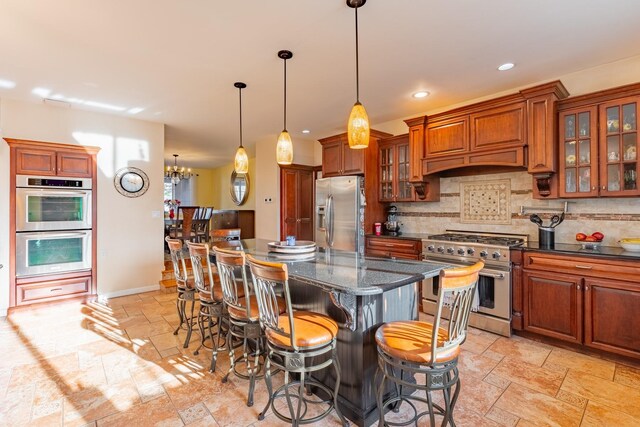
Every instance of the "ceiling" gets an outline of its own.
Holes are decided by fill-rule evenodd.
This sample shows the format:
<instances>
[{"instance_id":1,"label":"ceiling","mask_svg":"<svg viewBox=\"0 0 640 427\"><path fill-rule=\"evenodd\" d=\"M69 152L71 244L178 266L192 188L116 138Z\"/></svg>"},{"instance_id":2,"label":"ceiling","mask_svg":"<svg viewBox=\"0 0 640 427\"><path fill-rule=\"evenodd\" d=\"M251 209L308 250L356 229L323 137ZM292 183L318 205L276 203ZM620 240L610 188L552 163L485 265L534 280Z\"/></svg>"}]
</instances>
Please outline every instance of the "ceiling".
<instances>
[{"instance_id":1,"label":"ceiling","mask_svg":"<svg viewBox=\"0 0 640 427\"><path fill-rule=\"evenodd\" d=\"M213 167L229 163L238 144L238 93L233 83L241 80L249 85L243 92L244 141L250 152L257 141L276 139L283 126L283 65L276 53L283 48L294 52L288 64L288 128L296 145L345 131L348 114L355 100L355 46L354 11L341 0L255 0L233 1L205 0L60 0L54 1L0 0L0 96L40 103L43 96L64 98L76 108L107 112L166 124L165 158L171 163L171 153L179 153L179 163L193 167ZM373 125L430 110L640 54L640 0L540 0L532 1L498 0L419 1L413 0L370 0L359 10L361 97ZM410 97L417 90L428 90L432 95L420 100ZM514 61L516 68L499 73L497 65Z\"/></svg>"}]
</instances>

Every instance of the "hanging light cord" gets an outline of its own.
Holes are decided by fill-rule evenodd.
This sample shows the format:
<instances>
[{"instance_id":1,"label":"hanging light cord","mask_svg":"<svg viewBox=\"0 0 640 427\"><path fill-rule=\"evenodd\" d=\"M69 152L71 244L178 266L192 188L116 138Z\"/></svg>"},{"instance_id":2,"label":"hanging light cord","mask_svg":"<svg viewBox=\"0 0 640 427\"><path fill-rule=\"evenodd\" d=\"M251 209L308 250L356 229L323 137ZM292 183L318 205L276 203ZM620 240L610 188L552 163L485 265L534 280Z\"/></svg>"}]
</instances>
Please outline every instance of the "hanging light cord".
<instances>
[{"instance_id":1,"label":"hanging light cord","mask_svg":"<svg viewBox=\"0 0 640 427\"><path fill-rule=\"evenodd\" d=\"M239 109L240 115L239 113L240 121L240 147L243 147L243 142L242 123L242 98L241 94L242 88L239 88Z\"/></svg>"},{"instance_id":2,"label":"hanging light cord","mask_svg":"<svg viewBox=\"0 0 640 427\"><path fill-rule=\"evenodd\" d=\"M283 128L285 132L287 129L286 123L287 115L287 70L286 63L287 61L285 57L284 62L284 128Z\"/></svg>"},{"instance_id":3,"label":"hanging light cord","mask_svg":"<svg viewBox=\"0 0 640 427\"><path fill-rule=\"evenodd\" d=\"M356 43L356 96L358 104L359 102L359 55L358 28L358 7L359 7L356 3L355 12L355 31L356 39L355 37Z\"/></svg>"}]
</instances>

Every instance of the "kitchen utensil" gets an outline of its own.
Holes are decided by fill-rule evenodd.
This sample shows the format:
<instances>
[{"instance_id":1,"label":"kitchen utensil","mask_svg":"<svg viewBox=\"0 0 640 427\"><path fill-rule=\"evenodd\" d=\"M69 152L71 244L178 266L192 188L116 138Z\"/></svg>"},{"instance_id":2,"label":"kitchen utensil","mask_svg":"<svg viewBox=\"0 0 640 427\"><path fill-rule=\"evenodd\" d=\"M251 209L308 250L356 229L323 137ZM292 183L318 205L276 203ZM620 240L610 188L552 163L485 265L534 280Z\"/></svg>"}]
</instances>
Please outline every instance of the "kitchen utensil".
<instances>
[{"instance_id":1,"label":"kitchen utensil","mask_svg":"<svg viewBox=\"0 0 640 427\"><path fill-rule=\"evenodd\" d=\"M626 251L633 252L640 252L640 238L624 238L620 240L619 239L619 243L622 248Z\"/></svg>"},{"instance_id":2,"label":"kitchen utensil","mask_svg":"<svg viewBox=\"0 0 640 427\"><path fill-rule=\"evenodd\" d=\"M530 215L530 221L534 223L540 227L542 226L542 220L537 214L534 214Z\"/></svg>"},{"instance_id":3,"label":"kitchen utensil","mask_svg":"<svg viewBox=\"0 0 640 427\"><path fill-rule=\"evenodd\" d=\"M563 212L559 215L553 215L551 218L551 222L549 226L549 227L554 228L558 225L563 222L565 213Z\"/></svg>"}]
</instances>

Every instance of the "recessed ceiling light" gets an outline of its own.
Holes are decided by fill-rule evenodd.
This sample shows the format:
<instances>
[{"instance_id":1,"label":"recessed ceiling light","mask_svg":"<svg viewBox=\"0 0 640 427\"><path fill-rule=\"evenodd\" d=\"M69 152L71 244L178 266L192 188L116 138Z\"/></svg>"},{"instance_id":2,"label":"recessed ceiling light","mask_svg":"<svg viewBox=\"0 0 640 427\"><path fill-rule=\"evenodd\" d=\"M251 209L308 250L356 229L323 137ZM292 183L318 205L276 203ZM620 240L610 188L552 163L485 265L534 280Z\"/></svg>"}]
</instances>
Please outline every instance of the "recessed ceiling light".
<instances>
[{"instance_id":1,"label":"recessed ceiling light","mask_svg":"<svg viewBox=\"0 0 640 427\"><path fill-rule=\"evenodd\" d=\"M16 83L12 81L1 79L0 80L0 88L8 89L12 89L13 88L16 86Z\"/></svg>"},{"instance_id":2,"label":"recessed ceiling light","mask_svg":"<svg viewBox=\"0 0 640 427\"><path fill-rule=\"evenodd\" d=\"M414 93L412 96L415 98L424 98L428 96L429 96L430 93L427 91L421 91Z\"/></svg>"},{"instance_id":3,"label":"recessed ceiling light","mask_svg":"<svg viewBox=\"0 0 640 427\"><path fill-rule=\"evenodd\" d=\"M498 70L503 71L509 70L513 68L516 65L512 63L504 63L498 67Z\"/></svg>"},{"instance_id":4,"label":"recessed ceiling light","mask_svg":"<svg viewBox=\"0 0 640 427\"><path fill-rule=\"evenodd\" d=\"M310 130L306 129L302 130L302 133L305 134L309 134L310 132Z\"/></svg>"}]
</instances>

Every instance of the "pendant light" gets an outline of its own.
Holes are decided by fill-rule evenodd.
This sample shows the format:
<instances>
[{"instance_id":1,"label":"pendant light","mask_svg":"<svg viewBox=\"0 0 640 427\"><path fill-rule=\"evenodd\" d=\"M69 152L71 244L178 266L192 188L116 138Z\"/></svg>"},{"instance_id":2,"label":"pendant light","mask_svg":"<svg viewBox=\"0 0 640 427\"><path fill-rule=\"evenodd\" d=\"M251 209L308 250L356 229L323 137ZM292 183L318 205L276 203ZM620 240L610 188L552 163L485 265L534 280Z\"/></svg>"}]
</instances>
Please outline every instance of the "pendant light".
<instances>
[{"instance_id":1,"label":"pendant light","mask_svg":"<svg viewBox=\"0 0 640 427\"><path fill-rule=\"evenodd\" d=\"M356 102L351 111L348 122L348 140L350 148L355 149L360 149L367 148L369 143L370 129L368 116L364 106L360 103L359 96L359 72L358 27L358 8L362 7L366 2L366 0L345 0L348 6L355 9L356 51Z\"/></svg>"},{"instance_id":2,"label":"pendant light","mask_svg":"<svg viewBox=\"0 0 640 427\"><path fill-rule=\"evenodd\" d=\"M286 123L287 113L287 90L286 92L287 85L286 62L287 60L292 58L293 55L291 51L286 50L282 50L277 53L279 58L283 59L284 65L284 123L283 130L279 136L276 151L276 159L278 164L283 165L291 165L293 158L293 150L292 141L287 129Z\"/></svg>"},{"instance_id":3,"label":"pendant light","mask_svg":"<svg viewBox=\"0 0 640 427\"><path fill-rule=\"evenodd\" d=\"M244 174L248 173L248 157L246 151L243 146L242 129L242 96L241 92L243 88L246 88L246 84L241 82L237 82L233 84L239 91L239 96L240 122L240 145L235 155L234 164L234 169L237 174Z\"/></svg>"}]
</instances>

